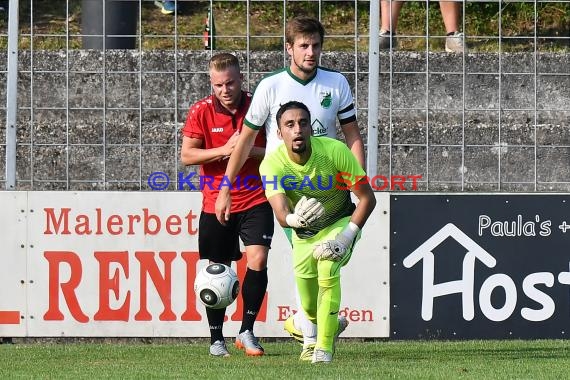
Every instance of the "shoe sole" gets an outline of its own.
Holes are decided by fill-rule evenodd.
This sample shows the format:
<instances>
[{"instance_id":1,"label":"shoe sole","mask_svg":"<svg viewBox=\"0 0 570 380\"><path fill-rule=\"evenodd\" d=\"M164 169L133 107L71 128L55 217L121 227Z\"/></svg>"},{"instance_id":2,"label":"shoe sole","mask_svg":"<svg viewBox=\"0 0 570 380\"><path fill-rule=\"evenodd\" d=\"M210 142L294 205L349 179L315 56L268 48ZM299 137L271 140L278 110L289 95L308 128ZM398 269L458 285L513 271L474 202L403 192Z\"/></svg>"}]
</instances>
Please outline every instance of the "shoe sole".
<instances>
[{"instance_id":1,"label":"shoe sole","mask_svg":"<svg viewBox=\"0 0 570 380\"><path fill-rule=\"evenodd\" d=\"M236 340L235 345L236 348L240 350L244 350L247 357L248 356L262 356L264 355L264 351L260 350L255 350L249 349L244 346L240 340Z\"/></svg>"},{"instance_id":2,"label":"shoe sole","mask_svg":"<svg viewBox=\"0 0 570 380\"><path fill-rule=\"evenodd\" d=\"M210 353L211 358L212 357L216 357L223 358L230 357L231 355L229 353L221 355L217 355Z\"/></svg>"},{"instance_id":3,"label":"shoe sole","mask_svg":"<svg viewBox=\"0 0 570 380\"><path fill-rule=\"evenodd\" d=\"M284 324L284 331L286 331L290 336L292 338L301 344L304 344L304 338L301 332L296 329L289 329L287 328L287 324Z\"/></svg>"},{"instance_id":4,"label":"shoe sole","mask_svg":"<svg viewBox=\"0 0 570 380\"><path fill-rule=\"evenodd\" d=\"M302 334L301 335L297 334L294 332L288 330L284 328L284 329L290 336L290 337L296 341L301 344L304 344L304 338Z\"/></svg>"}]
</instances>

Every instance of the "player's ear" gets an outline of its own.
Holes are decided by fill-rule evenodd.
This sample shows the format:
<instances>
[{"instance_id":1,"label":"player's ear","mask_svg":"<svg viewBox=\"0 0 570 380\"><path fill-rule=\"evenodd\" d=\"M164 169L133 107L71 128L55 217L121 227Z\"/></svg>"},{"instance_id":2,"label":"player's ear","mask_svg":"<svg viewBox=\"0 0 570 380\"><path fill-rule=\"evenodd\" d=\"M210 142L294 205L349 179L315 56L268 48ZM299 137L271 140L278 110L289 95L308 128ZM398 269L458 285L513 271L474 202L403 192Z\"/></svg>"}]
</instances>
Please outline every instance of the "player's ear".
<instances>
[{"instance_id":1,"label":"player's ear","mask_svg":"<svg viewBox=\"0 0 570 380\"><path fill-rule=\"evenodd\" d=\"M279 126L277 129L277 135L280 140L284 139L282 138L281 129Z\"/></svg>"},{"instance_id":2,"label":"player's ear","mask_svg":"<svg viewBox=\"0 0 570 380\"><path fill-rule=\"evenodd\" d=\"M286 48L287 53L291 56L292 56L293 50L293 45L290 45L292 44L286 42L285 46Z\"/></svg>"}]
</instances>

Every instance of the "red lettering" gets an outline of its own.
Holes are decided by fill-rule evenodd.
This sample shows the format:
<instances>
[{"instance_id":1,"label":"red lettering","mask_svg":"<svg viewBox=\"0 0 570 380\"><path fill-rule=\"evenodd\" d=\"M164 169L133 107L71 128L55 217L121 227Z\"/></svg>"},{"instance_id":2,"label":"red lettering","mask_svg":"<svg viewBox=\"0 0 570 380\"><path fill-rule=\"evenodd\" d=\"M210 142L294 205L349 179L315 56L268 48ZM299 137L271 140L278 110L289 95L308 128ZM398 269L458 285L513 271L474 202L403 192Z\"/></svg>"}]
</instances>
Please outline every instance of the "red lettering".
<instances>
[{"instance_id":1,"label":"red lettering","mask_svg":"<svg viewBox=\"0 0 570 380\"><path fill-rule=\"evenodd\" d=\"M160 219L157 215L151 214L149 214L149 212L148 208L143 208L143 218L144 234L154 235L158 234L159 231L160 233L161 225ZM154 229L150 229L150 222L154 222Z\"/></svg>"},{"instance_id":2,"label":"red lettering","mask_svg":"<svg viewBox=\"0 0 570 380\"><path fill-rule=\"evenodd\" d=\"M394 191L395 187L399 187L399 190L406 190L404 184L406 180L406 177L399 175L395 175L391 176L391 185L390 190Z\"/></svg>"},{"instance_id":3,"label":"red lettering","mask_svg":"<svg viewBox=\"0 0 570 380\"><path fill-rule=\"evenodd\" d=\"M386 189L389 183L388 179L385 176L381 175L377 175L372 178L371 183L372 188L377 191L382 191ZM382 186L378 186L377 184L379 179L383 181L383 185Z\"/></svg>"},{"instance_id":4,"label":"red lettering","mask_svg":"<svg viewBox=\"0 0 570 380\"><path fill-rule=\"evenodd\" d=\"M94 316L94 320L99 321L129 321L131 291L127 291L125 300L119 309L113 309L110 307L109 294L112 290L115 300L119 300L120 286L119 269L116 269L112 277L110 275L110 264L115 263L119 264L128 279L129 273L129 259L127 251L111 251L107 252L101 251L97 251L93 254L99 263L99 308Z\"/></svg>"},{"instance_id":5,"label":"red lettering","mask_svg":"<svg viewBox=\"0 0 570 380\"><path fill-rule=\"evenodd\" d=\"M107 228L108 232L112 235L118 235L122 233L123 229L122 225L123 223L121 216L115 214L108 217L107 222ZM114 229L115 226L118 226L117 230Z\"/></svg>"},{"instance_id":6,"label":"red lettering","mask_svg":"<svg viewBox=\"0 0 570 380\"><path fill-rule=\"evenodd\" d=\"M127 216L129 222L128 235L133 235L135 234L134 229L134 222L140 223L141 219L142 218L138 215L134 215L130 214Z\"/></svg>"},{"instance_id":7,"label":"red lettering","mask_svg":"<svg viewBox=\"0 0 570 380\"><path fill-rule=\"evenodd\" d=\"M364 184L367 184L369 180L369 177L365 175L364 176L360 175L359 175L355 177L355 184L354 189L357 190Z\"/></svg>"},{"instance_id":8,"label":"red lettering","mask_svg":"<svg viewBox=\"0 0 570 380\"><path fill-rule=\"evenodd\" d=\"M422 175L411 175L406 178L413 180L412 181L412 190L417 190L417 180L418 180L422 179Z\"/></svg>"},{"instance_id":9,"label":"red lettering","mask_svg":"<svg viewBox=\"0 0 570 380\"><path fill-rule=\"evenodd\" d=\"M186 218L188 224L188 228L187 231L189 235L195 235L198 233L198 229L194 229L193 226L193 222L197 217L198 216L193 214L193 210L190 210L188 214L185 216L185 220Z\"/></svg>"},{"instance_id":10,"label":"red lettering","mask_svg":"<svg viewBox=\"0 0 570 380\"><path fill-rule=\"evenodd\" d=\"M96 213L96 233L97 235L101 235L103 234L102 227L102 212L101 208L97 208L95 209Z\"/></svg>"},{"instance_id":11,"label":"red lettering","mask_svg":"<svg viewBox=\"0 0 570 380\"><path fill-rule=\"evenodd\" d=\"M43 234L59 234L60 227L63 222L63 230L60 234L66 234L66 235L70 234L68 220L69 213L71 210L71 208L61 208L59 216L57 220L53 208L44 208L44 212L46 213L46 229ZM52 223L54 231L53 233L51 227Z\"/></svg>"},{"instance_id":12,"label":"red lettering","mask_svg":"<svg viewBox=\"0 0 570 380\"><path fill-rule=\"evenodd\" d=\"M181 230L180 225L181 227L181 218L177 215L170 215L166 220L166 226L165 226L168 233L172 235L176 235L180 234ZM172 229L172 227L177 227L176 229Z\"/></svg>"},{"instance_id":13,"label":"red lettering","mask_svg":"<svg viewBox=\"0 0 570 380\"><path fill-rule=\"evenodd\" d=\"M61 283L61 290L67 305L72 316L78 321L84 323L89 321L88 316L83 313L76 296L75 291L81 281L82 275L82 267L80 258L76 253L69 251L45 251L44 256L48 262L48 310L44 315L44 320L63 320L64 316L59 307L59 296L60 274L59 268L61 263L66 262L70 268L70 277L69 281L65 283Z\"/></svg>"},{"instance_id":14,"label":"red lettering","mask_svg":"<svg viewBox=\"0 0 570 380\"><path fill-rule=\"evenodd\" d=\"M75 229L75 233L78 235L90 235L92 232L89 225L89 217L86 215L81 214L76 217L77 226L76 224Z\"/></svg>"},{"instance_id":15,"label":"red lettering","mask_svg":"<svg viewBox=\"0 0 570 380\"><path fill-rule=\"evenodd\" d=\"M293 309L289 306L281 306L277 305L278 313L277 321L284 321L291 315L295 314L296 310Z\"/></svg>"},{"instance_id":16,"label":"red lettering","mask_svg":"<svg viewBox=\"0 0 570 380\"><path fill-rule=\"evenodd\" d=\"M171 297L171 285L172 275L171 277L172 268L171 264L176 256L176 252L160 252L159 256L164 263L164 276L162 276L154 258L154 252L143 252L137 251L134 256L140 261L140 308L135 316L135 320L147 321L153 319L147 308L147 274L148 274L156 289L164 305L164 310L159 316L159 320L164 321L169 321L176 320L176 315L172 312Z\"/></svg>"},{"instance_id":17,"label":"red lettering","mask_svg":"<svg viewBox=\"0 0 570 380\"><path fill-rule=\"evenodd\" d=\"M351 321L359 321L360 319L360 312L357 310L350 310L352 311L348 312L348 319Z\"/></svg>"},{"instance_id":18,"label":"red lettering","mask_svg":"<svg viewBox=\"0 0 570 380\"><path fill-rule=\"evenodd\" d=\"M196 267L199 260L199 253L196 251L192 252L182 252L181 255L186 264L186 309L181 316L181 321L201 321L202 318L198 311L196 307L196 297L193 286L196 275Z\"/></svg>"},{"instance_id":19,"label":"red lettering","mask_svg":"<svg viewBox=\"0 0 570 380\"><path fill-rule=\"evenodd\" d=\"M351 188L352 187L352 183L347 179L351 177L350 173L344 172L340 172L336 174L335 179L337 183L335 186L337 190L347 190ZM346 185L344 186L340 185L342 184ZM349 177L347 178L345 180L345 177Z\"/></svg>"}]
</instances>

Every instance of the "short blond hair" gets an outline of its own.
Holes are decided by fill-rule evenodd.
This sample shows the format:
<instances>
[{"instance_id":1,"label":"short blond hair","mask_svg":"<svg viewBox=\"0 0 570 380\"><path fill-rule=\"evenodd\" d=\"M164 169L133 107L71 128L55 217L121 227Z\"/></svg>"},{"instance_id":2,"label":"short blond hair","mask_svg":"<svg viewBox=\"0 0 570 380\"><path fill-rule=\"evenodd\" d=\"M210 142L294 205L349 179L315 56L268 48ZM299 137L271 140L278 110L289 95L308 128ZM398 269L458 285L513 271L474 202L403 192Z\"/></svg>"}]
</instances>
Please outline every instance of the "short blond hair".
<instances>
[{"instance_id":1,"label":"short blond hair","mask_svg":"<svg viewBox=\"0 0 570 380\"><path fill-rule=\"evenodd\" d=\"M223 71L231 67L236 68L240 73L240 68L238 58L232 54L228 53L220 53L211 57L209 64L209 69L217 71Z\"/></svg>"}]
</instances>

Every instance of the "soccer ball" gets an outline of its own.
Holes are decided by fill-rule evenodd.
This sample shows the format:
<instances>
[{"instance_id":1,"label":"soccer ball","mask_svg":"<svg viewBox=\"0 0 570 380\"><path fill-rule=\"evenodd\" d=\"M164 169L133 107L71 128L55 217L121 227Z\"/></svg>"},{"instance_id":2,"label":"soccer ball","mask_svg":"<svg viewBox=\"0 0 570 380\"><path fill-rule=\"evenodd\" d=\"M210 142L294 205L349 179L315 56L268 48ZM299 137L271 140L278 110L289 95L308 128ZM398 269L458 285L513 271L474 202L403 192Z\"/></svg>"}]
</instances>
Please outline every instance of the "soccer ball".
<instances>
[{"instance_id":1,"label":"soccer ball","mask_svg":"<svg viewBox=\"0 0 570 380\"><path fill-rule=\"evenodd\" d=\"M239 292L239 280L234 270L230 267L219 263L207 265L201 270L200 270L196 277L194 285L194 290L198 299L208 308L218 309L225 308L235 301Z\"/></svg>"}]
</instances>

